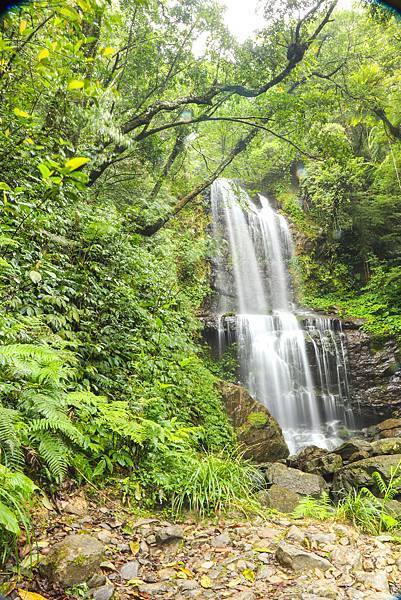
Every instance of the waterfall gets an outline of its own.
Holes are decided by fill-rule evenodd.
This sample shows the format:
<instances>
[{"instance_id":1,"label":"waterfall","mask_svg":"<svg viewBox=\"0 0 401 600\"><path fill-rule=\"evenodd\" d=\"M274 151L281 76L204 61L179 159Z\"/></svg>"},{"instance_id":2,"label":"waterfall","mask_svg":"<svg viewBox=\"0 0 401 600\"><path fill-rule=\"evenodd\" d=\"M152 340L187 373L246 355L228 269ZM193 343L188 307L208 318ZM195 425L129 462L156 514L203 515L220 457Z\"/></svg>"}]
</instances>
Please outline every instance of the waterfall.
<instances>
[{"instance_id":1,"label":"waterfall","mask_svg":"<svg viewBox=\"0 0 401 600\"><path fill-rule=\"evenodd\" d=\"M339 430L343 427L354 428L353 416L348 404L349 393L346 354L340 321L302 311L295 305L291 285L289 263L293 256L293 241L286 219L274 210L265 197L259 196L258 202L253 202L245 191L233 182L225 179L219 179L213 183L211 194L213 235L217 245L217 255L215 261L215 287L218 293L219 335L219 348L222 353L229 339L233 338L232 323L235 318L234 335L238 350L241 380L253 396L267 407L279 422L292 453L312 443L329 449L340 443ZM226 320L226 314L236 315Z\"/></svg>"}]
</instances>

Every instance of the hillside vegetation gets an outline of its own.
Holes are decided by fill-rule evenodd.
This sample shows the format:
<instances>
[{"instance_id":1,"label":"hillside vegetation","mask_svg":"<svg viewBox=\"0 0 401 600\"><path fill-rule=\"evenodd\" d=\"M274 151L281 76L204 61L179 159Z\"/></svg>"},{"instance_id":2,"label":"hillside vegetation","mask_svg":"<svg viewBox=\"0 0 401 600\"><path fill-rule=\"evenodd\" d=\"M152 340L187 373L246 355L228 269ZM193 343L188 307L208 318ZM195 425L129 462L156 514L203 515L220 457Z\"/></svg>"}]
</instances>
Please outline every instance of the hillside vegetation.
<instances>
[{"instance_id":1,"label":"hillside vegetation","mask_svg":"<svg viewBox=\"0 0 401 600\"><path fill-rule=\"evenodd\" d=\"M200 342L200 325L197 316L210 293L210 259L215 251L208 232L209 219L207 189L218 175L242 179L251 190L263 189L274 195L305 240L297 263L302 277L302 301L309 306L366 318L365 327L378 336L401 335L400 254L401 132L400 71L401 32L397 17L369 5L344 13L329 2L268 3L259 34L240 45L226 30L220 4L195 0L167 4L156 0L78 0L62 2L36 0L9 10L0 23L0 298L0 547L0 562L10 554L23 527L29 528L26 507L35 490L54 496L64 480L101 487L112 482L143 507L194 508L203 513L244 503L252 508L259 473L241 457L216 385L215 369Z\"/></svg>"}]
</instances>

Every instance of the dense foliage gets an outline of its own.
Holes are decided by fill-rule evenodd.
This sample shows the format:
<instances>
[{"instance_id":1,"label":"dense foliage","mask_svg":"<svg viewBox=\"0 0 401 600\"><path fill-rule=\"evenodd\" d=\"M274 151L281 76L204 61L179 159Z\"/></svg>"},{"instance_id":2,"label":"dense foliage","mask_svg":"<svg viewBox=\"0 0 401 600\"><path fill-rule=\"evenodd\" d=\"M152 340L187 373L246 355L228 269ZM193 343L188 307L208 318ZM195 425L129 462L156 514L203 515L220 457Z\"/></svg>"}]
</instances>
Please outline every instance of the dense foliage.
<instances>
[{"instance_id":1,"label":"dense foliage","mask_svg":"<svg viewBox=\"0 0 401 600\"><path fill-rule=\"evenodd\" d=\"M214 250L208 237L207 198L202 194L221 172L245 180L251 188L266 187L275 194L306 240L299 261L303 277L305 302L318 307L336 306L353 315L367 317L366 326L377 334L400 333L400 173L399 30L395 18L382 19L373 11L333 13L335 2L315 1L267 3L263 27L254 38L240 45L224 28L221 5L197 0L165 4L156 0L79 0L60 2L36 0L11 10L0 22L0 326L0 475L3 481L0 497L0 542L6 550L27 522L27 504L37 485L54 494L64 477L101 485L110 477L120 480L125 497L137 502L194 508L203 513L248 501L259 484L255 470L238 457L235 440L215 384L218 367L209 365L199 348L200 327L196 315L209 292L209 259ZM235 369L228 355L232 378Z\"/></svg>"}]
</instances>

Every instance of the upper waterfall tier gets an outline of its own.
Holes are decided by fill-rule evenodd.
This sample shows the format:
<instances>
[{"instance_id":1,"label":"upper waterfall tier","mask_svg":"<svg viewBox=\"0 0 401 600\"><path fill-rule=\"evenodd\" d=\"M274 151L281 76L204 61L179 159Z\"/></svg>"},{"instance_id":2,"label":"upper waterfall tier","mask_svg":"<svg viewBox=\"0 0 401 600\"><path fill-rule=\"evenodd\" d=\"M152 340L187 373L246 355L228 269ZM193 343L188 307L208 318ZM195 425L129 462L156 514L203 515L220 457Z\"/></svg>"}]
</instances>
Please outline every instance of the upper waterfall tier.
<instances>
[{"instance_id":1,"label":"upper waterfall tier","mask_svg":"<svg viewBox=\"0 0 401 600\"><path fill-rule=\"evenodd\" d=\"M235 313L235 338L238 348L241 378L252 395L266 406L280 423L291 451L312 443L328 447L340 441L337 434L339 424L353 428L352 414L348 407L348 382L345 351L341 329L332 320L308 313L301 326L298 316L300 311L295 307L289 267L293 254L293 243L287 220L271 207L268 200L262 196L254 203L240 186L226 179L218 179L212 186L213 233L217 246L217 255L215 259L215 286L219 293L217 310L219 314ZM220 344L222 349L227 340L223 323L220 332Z\"/></svg>"},{"instance_id":2,"label":"upper waterfall tier","mask_svg":"<svg viewBox=\"0 0 401 600\"><path fill-rule=\"evenodd\" d=\"M257 208L245 191L228 180L220 179L214 182L212 189L212 205L214 238L220 243L220 255L217 276L218 289L223 291L220 307L222 313L232 310L242 313L264 314L274 310L289 310L292 305L288 271L288 262L292 255L293 247L291 235L286 220L271 208L266 198L259 196L261 208ZM226 269L231 257L232 270ZM228 241L230 247L225 247L223 240ZM225 295L231 289L233 294Z\"/></svg>"}]
</instances>

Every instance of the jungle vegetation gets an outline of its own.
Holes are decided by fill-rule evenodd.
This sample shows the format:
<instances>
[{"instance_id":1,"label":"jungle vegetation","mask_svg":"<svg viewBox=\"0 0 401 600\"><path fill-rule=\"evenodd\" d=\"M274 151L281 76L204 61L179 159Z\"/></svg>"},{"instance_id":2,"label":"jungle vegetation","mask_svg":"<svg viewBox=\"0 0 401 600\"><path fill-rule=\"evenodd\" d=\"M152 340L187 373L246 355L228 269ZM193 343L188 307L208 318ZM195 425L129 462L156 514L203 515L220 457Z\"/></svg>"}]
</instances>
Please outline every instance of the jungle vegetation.
<instances>
[{"instance_id":1,"label":"jungle vegetation","mask_svg":"<svg viewBox=\"0 0 401 600\"><path fill-rule=\"evenodd\" d=\"M33 0L2 15L0 26L0 339L0 542L3 560L27 521L26 507L35 489L54 495L64 478L100 486L111 480L120 483L126 496L145 506L195 506L202 512L250 497L258 479L254 469L239 457L235 437L223 409L213 373L201 347L198 314L210 293L209 262L214 250L210 239L207 188L218 175L239 178L251 189L263 189L275 197L303 238L299 248L300 293L304 304L366 318L365 326L378 336L400 335L401 177L400 25L397 16L365 3L349 11L340 11L333 0L268 1L258 34L241 44L225 28L221 5L210 0L167 2L160 0ZM211 493L204 493L213 478L220 483Z\"/></svg>"}]
</instances>

